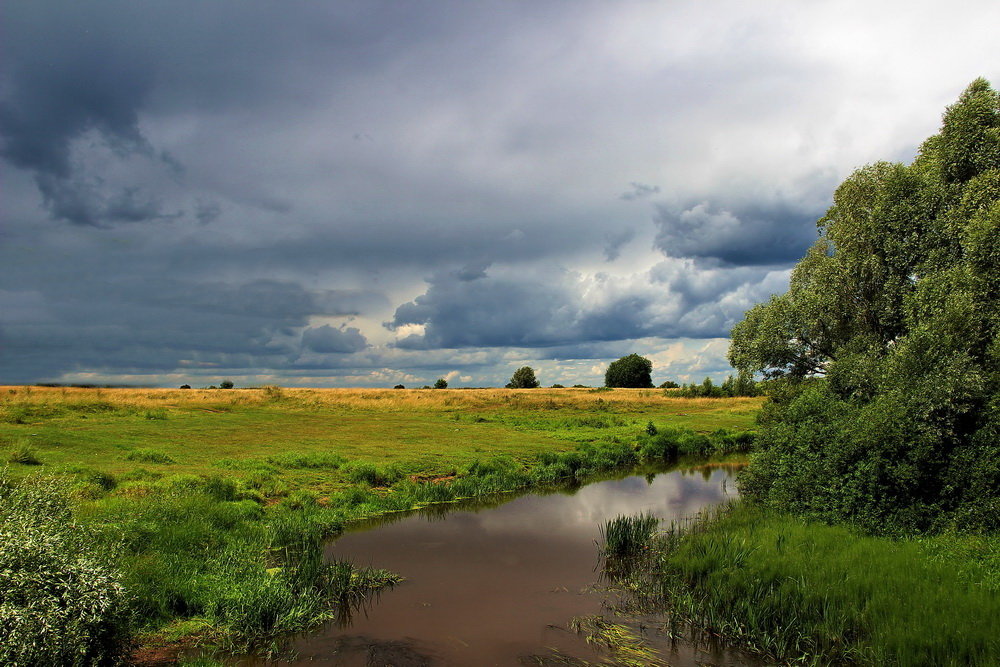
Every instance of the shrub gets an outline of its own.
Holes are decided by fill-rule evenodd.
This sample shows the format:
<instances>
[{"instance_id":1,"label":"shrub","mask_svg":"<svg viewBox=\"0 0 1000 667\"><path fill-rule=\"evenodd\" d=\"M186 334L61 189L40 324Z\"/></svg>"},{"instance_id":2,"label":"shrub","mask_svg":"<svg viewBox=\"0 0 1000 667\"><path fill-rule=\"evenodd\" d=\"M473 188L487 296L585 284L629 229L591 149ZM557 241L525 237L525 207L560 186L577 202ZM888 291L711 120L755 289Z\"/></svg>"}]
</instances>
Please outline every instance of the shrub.
<instances>
[{"instance_id":1,"label":"shrub","mask_svg":"<svg viewBox=\"0 0 1000 667\"><path fill-rule=\"evenodd\" d=\"M129 645L128 598L118 576L103 563L103 555L93 549L96 540L74 521L64 496L69 489L53 481L37 478L17 487L0 475L0 663L10 665L74 665L115 663L124 656Z\"/></svg>"},{"instance_id":2,"label":"shrub","mask_svg":"<svg viewBox=\"0 0 1000 667\"><path fill-rule=\"evenodd\" d=\"M394 389L405 389L405 386L402 384L398 384L394 386Z\"/></svg>"},{"instance_id":3,"label":"shrub","mask_svg":"<svg viewBox=\"0 0 1000 667\"><path fill-rule=\"evenodd\" d=\"M181 389L191 389L191 386L188 384L184 384L179 387Z\"/></svg>"}]
</instances>

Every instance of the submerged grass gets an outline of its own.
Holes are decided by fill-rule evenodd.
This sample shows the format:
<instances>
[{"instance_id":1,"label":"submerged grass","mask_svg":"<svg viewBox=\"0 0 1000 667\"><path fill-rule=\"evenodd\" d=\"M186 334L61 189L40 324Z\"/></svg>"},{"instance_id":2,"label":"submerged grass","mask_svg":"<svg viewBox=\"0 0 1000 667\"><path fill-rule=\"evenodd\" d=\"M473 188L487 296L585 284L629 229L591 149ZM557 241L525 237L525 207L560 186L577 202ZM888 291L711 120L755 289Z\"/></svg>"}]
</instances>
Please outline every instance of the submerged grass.
<instances>
[{"instance_id":1,"label":"submerged grass","mask_svg":"<svg viewBox=\"0 0 1000 667\"><path fill-rule=\"evenodd\" d=\"M901 541L859 534L846 527L812 523L737 503L686 527L673 526L655 540L656 558L631 589L648 605L669 612L672 632L679 633L684 626L724 638L775 660L813 664L926 665L1000 665L1000 593L984 582L995 581L990 564L955 555L954 542L965 538L950 536Z\"/></svg>"},{"instance_id":2,"label":"submerged grass","mask_svg":"<svg viewBox=\"0 0 1000 667\"><path fill-rule=\"evenodd\" d=\"M647 645L638 634L626 625L609 621L599 614L572 618L568 626L572 631L584 636L587 643L601 647L608 652L611 664L623 667L655 667L667 664L658 659L656 652Z\"/></svg>"}]
</instances>

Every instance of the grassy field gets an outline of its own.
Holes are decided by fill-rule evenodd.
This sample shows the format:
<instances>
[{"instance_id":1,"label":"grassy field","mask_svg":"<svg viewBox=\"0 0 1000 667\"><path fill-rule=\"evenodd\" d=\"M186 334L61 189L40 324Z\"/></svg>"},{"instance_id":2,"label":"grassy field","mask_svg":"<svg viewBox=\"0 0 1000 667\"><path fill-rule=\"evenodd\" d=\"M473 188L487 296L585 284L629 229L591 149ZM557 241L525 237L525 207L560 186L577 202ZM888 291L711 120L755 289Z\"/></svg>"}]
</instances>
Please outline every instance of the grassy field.
<instances>
[{"instance_id":1,"label":"grassy field","mask_svg":"<svg viewBox=\"0 0 1000 667\"><path fill-rule=\"evenodd\" d=\"M18 454L30 454L47 469L56 471L85 466L115 475L223 474L243 479L266 470L280 478L282 489L308 488L326 495L345 486L346 475L321 464L332 453L351 461L397 465L406 475L446 476L477 459L506 454L526 463L546 451L564 451L582 443L631 438L650 421L658 427L670 425L707 433L723 428L738 430L750 429L762 398L684 399L660 390L595 391L586 389L478 390L238 389L222 390L106 389L0 387L0 456L9 461L14 475L39 468L17 463Z\"/></svg>"},{"instance_id":2,"label":"grassy field","mask_svg":"<svg viewBox=\"0 0 1000 667\"><path fill-rule=\"evenodd\" d=\"M275 388L216 390L99 389L0 387L0 587L16 604L0 607L0 662L7 664L80 664L110 660L129 651L136 636L142 649L184 646L196 641L239 652L335 618L336 610L395 580L392 574L323 561L323 541L351 521L436 503L588 478L610 470L675 460L678 456L746 452L753 442L746 434L763 399L687 399L661 390L291 390Z\"/></svg>"}]
</instances>

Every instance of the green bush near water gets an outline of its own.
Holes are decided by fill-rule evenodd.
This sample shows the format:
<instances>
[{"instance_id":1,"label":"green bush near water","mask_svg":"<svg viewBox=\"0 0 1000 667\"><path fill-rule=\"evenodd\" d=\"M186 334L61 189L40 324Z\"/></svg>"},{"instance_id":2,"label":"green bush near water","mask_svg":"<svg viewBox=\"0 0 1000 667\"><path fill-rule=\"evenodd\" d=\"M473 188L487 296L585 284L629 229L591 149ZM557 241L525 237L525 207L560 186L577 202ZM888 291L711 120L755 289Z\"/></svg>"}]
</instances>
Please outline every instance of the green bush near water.
<instances>
[{"instance_id":1,"label":"green bush near water","mask_svg":"<svg viewBox=\"0 0 1000 667\"><path fill-rule=\"evenodd\" d=\"M51 480L33 479L27 484L15 485L8 480L5 472L0 472L0 663L13 666L110 664L121 658L130 644L130 601L119 575L109 564L110 555L103 549L107 544L95 543L89 530L73 520L66 485Z\"/></svg>"}]
</instances>

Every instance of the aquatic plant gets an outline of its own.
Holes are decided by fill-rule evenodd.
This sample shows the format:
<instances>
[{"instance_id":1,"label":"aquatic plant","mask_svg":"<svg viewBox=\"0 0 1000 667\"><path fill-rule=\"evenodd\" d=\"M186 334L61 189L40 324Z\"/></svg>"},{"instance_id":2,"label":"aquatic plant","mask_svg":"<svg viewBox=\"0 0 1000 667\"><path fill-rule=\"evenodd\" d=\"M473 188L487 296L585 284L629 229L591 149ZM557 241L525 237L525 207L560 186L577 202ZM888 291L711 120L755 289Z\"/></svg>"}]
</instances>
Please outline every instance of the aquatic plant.
<instances>
[{"instance_id":1,"label":"aquatic plant","mask_svg":"<svg viewBox=\"0 0 1000 667\"><path fill-rule=\"evenodd\" d=\"M628 559L635 558L649 551L660 520L648 512L636 515L620 515L606 522L601 528L601 534L603 542L602 551L605 558L622 559Z\"/></svg>"}]
</instances>

